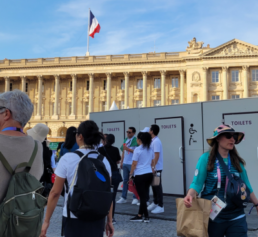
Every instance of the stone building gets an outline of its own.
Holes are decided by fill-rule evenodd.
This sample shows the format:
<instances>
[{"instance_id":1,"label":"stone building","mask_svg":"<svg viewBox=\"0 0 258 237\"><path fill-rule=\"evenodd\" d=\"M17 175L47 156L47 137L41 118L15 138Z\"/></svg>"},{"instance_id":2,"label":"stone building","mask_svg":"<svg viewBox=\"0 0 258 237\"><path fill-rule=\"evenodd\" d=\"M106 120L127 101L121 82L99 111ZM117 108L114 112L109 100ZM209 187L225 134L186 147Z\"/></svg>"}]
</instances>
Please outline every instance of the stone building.
<instances>
[{"instance_id":1,"label":"stone building","mask_svg":"<svg viewBox=\"0 0 258 237\"><path fill-rule=\"evenodd\" d=\"M203 47L204 42L198 42L193 37L185 51L181 52L133 54L97 56L44 58L13 60L6 59L0 61L0 92L19 89L27 93L34 104L34 113L26 128L32 127L38 123L46 123L50 129L49 137L56 140L63 139L67 128L71 126L78 126L80 122L86 120L90 112L104 111L109 109L114 100L120 109L168 105L202 101L244 98L258 95L258 46L234 39L215 48Z\"/></svg>"}]
</instances>

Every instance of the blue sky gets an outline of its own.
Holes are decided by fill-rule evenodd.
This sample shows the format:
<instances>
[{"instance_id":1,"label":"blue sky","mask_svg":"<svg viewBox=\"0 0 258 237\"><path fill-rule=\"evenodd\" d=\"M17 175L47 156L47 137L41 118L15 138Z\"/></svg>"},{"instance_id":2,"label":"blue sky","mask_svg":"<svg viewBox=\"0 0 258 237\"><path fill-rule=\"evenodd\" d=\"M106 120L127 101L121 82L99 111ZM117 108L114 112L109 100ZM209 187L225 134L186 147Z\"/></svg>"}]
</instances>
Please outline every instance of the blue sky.
<instances>
[{"instance_id":1,"label":"blue sky","mask_svg":"<svg viewBox=\"0 0 258 237\"><path fill-rule=\"evenodd\" d=\"M90 39L90 55L106 55L144 53L153 52L155 43L155 52L173 52L184 51L188 43L194 36L199 41L203 41L205 46L209 43L212 48L218 46L234 38L258 45L258 0L239 1L227 0L198 1L192 0L96 0L37 0L0 0L0 59L41 58L51 57L84 56L87 48L87 36L88 10L89 6L100 23L101 29L100 33L95 35L95 39Z\"/></svg>"}]
</instances>

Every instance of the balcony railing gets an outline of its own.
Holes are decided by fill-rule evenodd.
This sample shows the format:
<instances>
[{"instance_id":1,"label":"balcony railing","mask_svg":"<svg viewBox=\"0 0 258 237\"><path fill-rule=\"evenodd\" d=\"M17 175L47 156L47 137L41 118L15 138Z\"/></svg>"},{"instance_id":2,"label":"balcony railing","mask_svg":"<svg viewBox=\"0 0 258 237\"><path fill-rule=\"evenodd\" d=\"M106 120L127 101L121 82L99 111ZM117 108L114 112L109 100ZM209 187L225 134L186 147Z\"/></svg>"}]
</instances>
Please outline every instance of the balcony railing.
<instances>
[{"instance_id":1,"label":"balcony railing","mask_svg":"<svg viewBox=\"0 0 258 237\"><path fill-rule=\"evenodd\" d=\"M137 54L133 54L115 55L89 56L67 57L45 58L31 59L27 59L7 60L9 59L0 60L0 68L3 64L3 66L18 66L19 64L23 65L38 64L46 64L48 65L52 63L55 64L74 63L90 63L97 62L95 63L102 62L100 63L115 61L116 63L120 61L122 62L129 61L151 61L155 60L178 59L179 57L179 53L177 52L172 52L170 53L157 53Z\"/></svg>"}]
</instances>

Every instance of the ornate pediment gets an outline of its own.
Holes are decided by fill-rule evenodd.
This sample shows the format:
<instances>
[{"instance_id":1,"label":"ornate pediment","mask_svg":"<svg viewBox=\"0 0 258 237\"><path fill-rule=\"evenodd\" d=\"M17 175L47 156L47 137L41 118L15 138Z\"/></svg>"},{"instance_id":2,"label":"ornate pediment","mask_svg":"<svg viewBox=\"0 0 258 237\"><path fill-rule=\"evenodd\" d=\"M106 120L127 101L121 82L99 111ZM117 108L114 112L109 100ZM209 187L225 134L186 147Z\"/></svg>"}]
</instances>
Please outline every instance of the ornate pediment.
<instances>
[{"instance_id":1,"label":"ornate pediment","mask_svg":"<svg viewBox=\"0 0 258 237\"><path fill-rule=\"evenodd\" d=\"M203 57L223 57L230 56L257 55L258 57L258 47L254 45L235 39L224 44L206 52L207 53L202 54Z\"/></svg>"}]
</instances>

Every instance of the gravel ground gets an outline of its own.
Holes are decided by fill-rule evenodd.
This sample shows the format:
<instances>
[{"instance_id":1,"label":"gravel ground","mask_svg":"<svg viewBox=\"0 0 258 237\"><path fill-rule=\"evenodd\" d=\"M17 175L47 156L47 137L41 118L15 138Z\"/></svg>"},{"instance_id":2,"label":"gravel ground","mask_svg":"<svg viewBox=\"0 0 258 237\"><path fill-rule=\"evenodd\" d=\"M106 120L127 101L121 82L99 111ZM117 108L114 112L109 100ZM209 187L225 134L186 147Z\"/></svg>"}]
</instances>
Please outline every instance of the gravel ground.
<instances>
[{"instance_id":1,"label":"gravel ground","mask_svg":"<svg viewBox=\"0 0 258 237\"><path fill-rule=\"evenodd\" d=\"M116 214L115 217L117 221L117 225L114 225L115 231L114 237L149 237L173 237L177 236L176 233L176 222L155 219L151 219L149 223L138 223L130 222L129 220L132 216L124 215L120 215ZM51 219L51 223L47 235L49 237L60 237L61 229L62 207L57 207ZM253 232L249 232L247 237L258 237L258 231Z\"/></svg>"}]
</instances>

